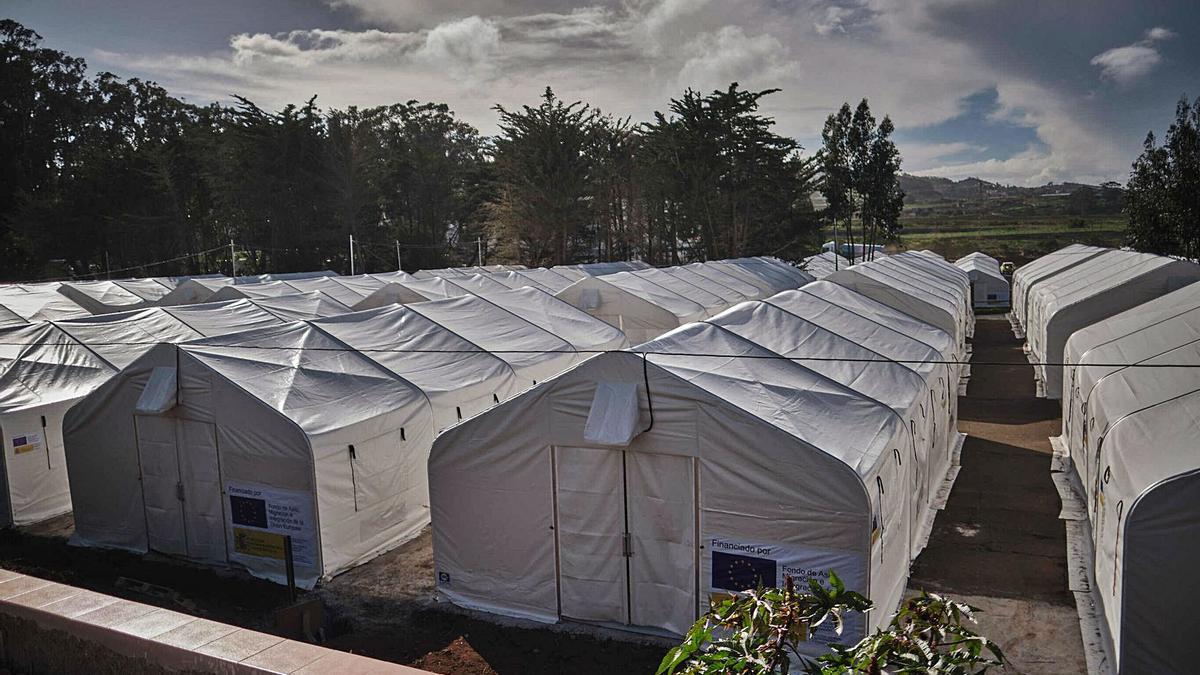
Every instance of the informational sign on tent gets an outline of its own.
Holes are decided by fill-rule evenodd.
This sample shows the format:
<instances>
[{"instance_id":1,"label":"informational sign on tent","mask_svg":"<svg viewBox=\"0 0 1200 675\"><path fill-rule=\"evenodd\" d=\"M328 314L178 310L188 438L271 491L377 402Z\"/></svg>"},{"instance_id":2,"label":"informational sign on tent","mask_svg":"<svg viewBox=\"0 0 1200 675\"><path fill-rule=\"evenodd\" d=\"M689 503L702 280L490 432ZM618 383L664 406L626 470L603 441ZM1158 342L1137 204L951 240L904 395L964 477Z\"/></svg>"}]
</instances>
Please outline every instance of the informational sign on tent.
<instances>
[{"instance_id":1,"label":"informational sign on tent","mask_svg":"<svg viewBox=\"0 0 1200 675\"><path fill-rule=\"evenodd\" d=\"M233 533L234 553L250 557L284 559L284 537L290 535L292 539L293 558L296 565L315 566L317 562L316 543L312 498L310 493L250 484L229 482L226 487L229 503L229 512Z\"/></svg>"},{"instance_id":2,"label":"informational sign on tent","mask_svg":"<svg viewBox=\"0 0 1200 675\"><path fill-rule=\"evenodd\" d=\"M19 455L31 452L39 452L45 449L42 433L38 432L10 437L14 455Z\"/></svg>"},{"instance_id":3,"label":"informational sign on tent","mask_svg":"<svg viewBox=\"0 0 1200 675\"><path fill-rule=\"evenodd\" d=\"M726 537L711 537L707 542L711 557L711 595L735 593L762 587L783 587L788 576L792 578L796 588L802 591L808 588L810 578L828 587L829 571L836 572L848 589L867 594L861 556L848 552L787 544L756 542ZM839 636L835 633L831 622L821 625L807 637L810 641L824 644L837 643L844 644L856 642L862 635L862 616L848 616L843 634Z\"/></svg>"}]
</instances>

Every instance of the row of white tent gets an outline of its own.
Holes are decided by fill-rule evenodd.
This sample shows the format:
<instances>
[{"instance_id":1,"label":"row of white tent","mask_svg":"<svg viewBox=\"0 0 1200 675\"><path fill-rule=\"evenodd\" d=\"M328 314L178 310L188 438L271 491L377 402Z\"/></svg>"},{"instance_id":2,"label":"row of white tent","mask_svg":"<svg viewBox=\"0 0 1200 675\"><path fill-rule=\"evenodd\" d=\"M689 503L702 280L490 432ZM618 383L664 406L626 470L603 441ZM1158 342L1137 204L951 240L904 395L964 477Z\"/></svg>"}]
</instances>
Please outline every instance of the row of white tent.
<instances>
[{"instance_id":1,"label":"row of white tent","mask_svg":"<svg viewBox=\"0 0 1200 675\"><path fill-rule=\"evenodd\" d=\"M651 633L680 635L706 610L709 597L782 582L783 576L823 579L830 569L876 602L876 612L851 618L840 638L824 627L810 635L809 648L821 652L830 641L851 642L884 623L902 596L911 562L924 545L934 513L952 480L957 446L956 398L965 347L964 318L971 313L967 275L933 254L917 251L857 265L794 289L735 306L622 353L604 353L442 433L435 441L428 467L438 595L463 607L547 622L574 620Z\"/></svg>"},{"instance_id":2,"label":"row of white tent","mask_svg":"<svg viewBox=\"0 0 1200 675\"><path fill-rule=\"evenodd\" d=\"M155 344L181 342L259 328L268 317L275 322L320 318L348 313L363 306L350 293L359 279L352 277L294 276L287 279L257 279L229 285L219 278L207 304L167 305L117 313L22 325L0 332L0 433L5 439L0 523L31 524L71 510L64 462L62 418L72 405ZM465 307L510 306L513 287L538 290L528 305L508 307L512 312L565 333L573 333L572 348L611 349L613 329L541 291L549 288L529 278L508 279L509 286L480 274L505 275L517 272L484 269L455 274L456 284L433 275L410 276L399 273L369 277L370 285L360 285L364 292L386 285L407 290L397 280L429 292L427 296L412 292L392 301L425 303L430 297L442 300L461 298ZM670 302L674 306L690 302L682 294L705 294L700 286L679 285L676 293L657 285L650 301L614 285L604 289L602 310L632 322L645 305L658 312L645 330L652 338L679 325L682 319L652 302ZM807 276L790 282L780 262L746 264L746 278L757 279L771 291L803 284ZM510 342L496 342L486 333L469 338L484 348L517 348ZM716 276L721 265L731 270L743 269L732 261L695 267ZM669 271L647 270L646 274L663 275L670 284L680 280ZM177 288L213 283L210 279L190 279ZM700 284L705 278L693 272L676 272ZM369 307L388 306L376 291ZM563 317L583 317L580 331ZM489 330L497 330L481 312L478 322ZM573 273L590 280L584 265ZM565 288L573 283L553 272ZM594 345L589 334L605 337ZM536 362L541 358L534 354L522 358ZM758 293L758 287L743 283L744 287ZM735 285L739 279L729 276L728 284ZM486 296L487 303L471 303ZM601 269L612 273L611 264Z\"/></svg>"},{"instance_id":3,"label":"row of white tent","mask_svg":"<svg viewBox=\"0 0 1200 675\"><path fill-rule=\"evenodd\" d=\"M1200 435L1200 283L1200 270L1188 261L1074 245L1022 267L1014 277L1014 314L1022 306L1031 340L1040 340L1037 359L1062 360L1061 385L1047 384L1046 396L1062 399L1062 435L1052 440L1067 479L1063 515L1083 527L1068 527L1068 549L1077 551L1086 575L1074 585L1090 593L1094 605L1104 658L1093 667L1109 672L1188 672L1193 669L1189 646L1196 629L1189 609L1200 597L1196 585L1187 581L1200 564L1200 458L1195 441ZM1064 342L1053 331L1071 330Z\"/></svg>"},{"instance_id":4,"label":"row of white tent","mask_svg":"<svg viewBox=\"0 0 1200 675\"><path fill-rule=\"evenodd\" d=\"M257 284L288 279L297 279L336 276L333 272L322 271L249 276L231 278L218 275L204 275L189 277L157 277L117 280L48 282L0 285L0 329L20 325L137 309L163 304L185 304L176 302L164 302L180 286L190 282L218 284Z\"/></svg>"},{"instance_id":5,"label":"row of white tent","mask_svg":"<svg viewBox=\"0 0 1200 675\"><path fill-rule=\"evenodd\" d=\"M621 270L575 280L578 308L537 288L495 290L352 313L319 290L308 293L343 314L294 322L275 320L248 331L156 332L130 322L119 335L67 350L68 340L55 337L17 355L0 380L4 392L49 382L82 396L73 406L40 399L13 407L4 426L6 462L45 459L47 474L66 466L75 513L75 543L168 553L206 563L241 566L270 579L284 578L276 544L285 533L294 539L300 583L311 584L411 538L429 518L426 461L435 432L459 421L443 468L429 473L457 496L434 504L437 555L458 555L439 585L482 607L471 591L545 598L545 587L528 588L518 571L529 566L534 549L488 567L496 585L469 583L495 549L512 553L525 528L546 513L519 509L526 499L558 500L555 481L515 484L542 473L547 452L608 448L620 429L670 456L687 457L696 482L691 572L671 567L675 558L643 557L663 578L650 582L666 595L700 586L709 535L743 536L787 549L778 569L837 569L886 607L894 604L924 539L956 445L955 398L971 308L967 276L933 254L918 251L841 270L822 283L771 259L743 259L656 270ZM104 369L89 392L66 367L91 357L99 343L132 349L119 373ZM632 607L620 624L674 632L707 603L692 592L687 610L648 620ZM667 314L646 335L664 338L638 353L610 352L627 344L626 332L652 307ZM224 303L143 310L161 320L269 302L243 299ZM647 504L668 508L665 480L672 472L646 465ZM636 434L628 413L633 401L654 406L654 433ZM652 399L599 384L651 382ZM438 503L463 517L436 523ZM574 427L600 409L593 434ZM29 363L45 363L39 377L18 376ZM60 423L62 456L48 451ZM507 399L503 413L472 415ZM503 508L473 509L487 499L501 500ZM535 614L499 602L496 612ZM591 489L587 471L575 476L584 493ZM116 326L127 314L90 319ZM650 594L635 602L642 609L659 604ZM525 406L535 399L542 408L526 420ZM608 405L596 403L599 390L612 390ZM497 462L510 470L492 486ZM527 455L530 434L543 454ZM556 609L553 617L586 618ZM499 446L479 439L509 437Z\"/></svg>"},{"instance_id":6,"label":"row of white tent","mask_svg":"<svg viewBox=\"0 0 1200 675\"><path fill-rule=\"evenodd\" d=\"M956 260L955 265L967 273L971 283L974 308L1005 308L1010 306L1010 285L1008 279L1002 274L999 260L980 252L974 252Z\"/></svg>"},{"instance_id":7,"label":"row of white tent","mask_svg":"<svg viewBox=\"0 0 1200 675\"><path fill-rule=\"evenodd\" d=\"M1189 261L1151 254L1079 245L1073 245L1034 261L1016 271L1013 277L1013 315L1026 337L1028 353L1045 396L1054 399L1060 398L1063 391L1063 358L1067 341L1076 331L1200 280L1200 266Z\"/></svg>"}]
</instances>

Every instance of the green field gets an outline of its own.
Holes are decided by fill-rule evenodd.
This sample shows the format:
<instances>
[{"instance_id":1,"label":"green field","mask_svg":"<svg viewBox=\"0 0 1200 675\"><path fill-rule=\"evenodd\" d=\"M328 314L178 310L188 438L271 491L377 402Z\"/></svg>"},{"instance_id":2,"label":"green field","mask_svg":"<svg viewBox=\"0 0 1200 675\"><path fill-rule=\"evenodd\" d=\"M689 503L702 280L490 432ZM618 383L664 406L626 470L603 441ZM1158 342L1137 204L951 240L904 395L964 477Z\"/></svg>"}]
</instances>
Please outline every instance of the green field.
<instances>
[{"instance_id":1,"label":"green field","mask_svg":"<svg viewBox=\"0 0 1200 675\"><path fill-rule=\"evenodd\" d=\"M914 219L905 223L901 241L905 249L930 249L952 260L974 251L981 251L1002 261L1011 261L1019 265L1072 243L1079 243L1115 247L1123 244L1127 222L1122 214L1107 214L1083 218L1060 215L1040 215L1018 221L988 217L937 219Z\"/></svg>"}]
</instances>

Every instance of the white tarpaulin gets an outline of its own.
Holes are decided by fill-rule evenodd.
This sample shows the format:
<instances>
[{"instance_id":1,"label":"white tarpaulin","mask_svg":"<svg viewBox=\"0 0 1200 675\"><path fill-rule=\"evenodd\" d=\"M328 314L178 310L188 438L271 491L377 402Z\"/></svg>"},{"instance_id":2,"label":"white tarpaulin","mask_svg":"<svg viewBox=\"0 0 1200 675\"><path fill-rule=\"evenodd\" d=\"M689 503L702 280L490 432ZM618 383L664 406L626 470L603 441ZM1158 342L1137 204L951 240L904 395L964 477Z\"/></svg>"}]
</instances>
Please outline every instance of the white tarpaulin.
<instances>
[{"instance_id":1,"label":"white tarpaulin","mask_svg":"<svg viewBox=\"0 0 1200 675\"><path fill-rule=\"evenodd\" d=\"M1023 326L1027 325L1027 314L1030 292L1041 282L1109 250L1104 248L1079 244L1073 244L1041 257L1015 270L1012 278L1011 293L1015 318Z\"/></svg>"},{"instance_id":2,"label":"white tarpaulin","mask_svg":"<svg viewBox=\"0 0 1200 675\"><path fill-rule=\"evenodd\" d=\"M599 355L487 412L444 432L436 441L430 462L431 510L439 594L462 606L544 621L573 619L680 635L707 608L710 596L754 587L760 578L773 583L780 566L824 575L832 564L850 587L864 591L881 609L865 617L850 617L845 642L883 623L902 595L909 565L913 465L900 450L910 447L908 424L886 406L713 324L688 324L637 349L649 352L648 364L636 352ZM638 423L627 449L590 442L585 432L600 386L622 383L638 392ZM769 547L766 553L744 550L748 561L716 556L708 541ZM809 652L824 651L819 635Z\"/></svg>"},{"instance_id":3,"label":"white tarpaulin","mask_svg":"<svg viewBox=\"0 0 1200 675\"><path fill-rule=\"evenodd\" d=\"M1094 557L1092 596L1097 599L1119 672L1189 672L1192 660L1189 642L1195 627L1188 613L1196 597L1195 585L1177 583L1200 567L1200 523L1194 508L1200 496L1200 458L1195 451L1200 409L1200 284L1193 284L1073 333L1067 343L1064 391L1063 435L1057 440L1070 452L1068 469L1078 480L1083 493Z\"/></svg>"},{"instance_id":4,"label":"white tarpaulin","mask_svg":"<svg viewBox=\"0 0 1200 675\"><path fill-rule=\"evenodd\" d=\"M679 302L679 297L672 295L664 299L657 293L645 298L640 292L633 291L611 284L602 277L584 276L556 294L556 298L596 318L620 329L628 338L631 344L637 344L654 338L686 322L700 318L703 308L689 301L685 304ZM676 311L664 306L659 302L666 302L676 307Z\"/></svg>"},{"instance_id":5,"label":"white tarpaulin","mask_svg":"<svg viewBox=\"0 0 1200 675\"><path fill-rule=\"evenodd\" d=\"M1010 306L1010 290L1008 281L1001 272L999 263L996 259L979 252L975 252L956 260L955 265L967 273L970 278L974 307L979 308L1006 307Z\"/></svg>"},{"instance_id":6,"label":"white tarpaulin","mask_svg":"<svg viewBox=\"0 0 1200 675\"><path fill-rule=\"evenodd\" d=\"M1074 332L1138 305L1200 280L1200 266L1190 262L1149 254L1112 250L1070 268L1039 283L1031 292L1025 328L1030 350L1039 379L1043 382L1046 397L1057 399L1062 395L1063 380L1062 365L1066 341Z\"/></svg>"}]
</instances>

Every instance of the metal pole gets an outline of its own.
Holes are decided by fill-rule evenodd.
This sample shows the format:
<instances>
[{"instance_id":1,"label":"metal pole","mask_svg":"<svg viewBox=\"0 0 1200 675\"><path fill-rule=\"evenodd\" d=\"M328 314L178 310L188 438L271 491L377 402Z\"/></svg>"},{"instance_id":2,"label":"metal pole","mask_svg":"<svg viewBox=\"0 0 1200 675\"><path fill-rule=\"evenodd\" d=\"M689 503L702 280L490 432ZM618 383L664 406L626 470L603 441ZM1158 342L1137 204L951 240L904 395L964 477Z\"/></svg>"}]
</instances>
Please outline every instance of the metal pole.
<instances>
[{"instance_id":1,"label":"metal pole","mask_svg":"<svg viewBox=\"0 0 1200 675\"><path fill-rule=\"evenodd\" d=\"M295 603L297 599L297 592L295 582L295 574L292 537L289 535L284 535L284 551L286 575L289 592L290 602Z\"/></svg>"},{"instance_id":2,"label":"metal pole","mask_svg":"<svg viewBox=\"0 0 1200 675\"><path fill-rule=\"evenodd\" d=\"M350 274L351 276L355 275L354 241L352 233L349 236L350 270Z\"/></svg>"},{"instance_id":3,"label":"metal pole","mask_svg":"<svg viewBox=\"0 0 1200 675\"><path fill-rule=\"evenodd\" d=\"M236 253L235 249L234 240L232 239L230 240L231 264L231 276L236 278Z\"/></svg>"},{"instance_id":4,"label":"metal pole","mask_svg":"<svg viewBox=\"0 0 1200 675\"><path fill-rule=\"evenodd\" d=\"M402 271L401 256L400 244L396 239L395 243L397 262L397 271Z\"/></svg>"},{"instance_id":5,"label":"metal pole","mask_svg":"<svg viewBox=\"0 0 1200 675\"><path fill-rule=\"evenodd\" d=\"M481 240L480 236L477 240L477 248L478 262L477 264L481 267L483 266L482 251Z\"/></svg>"}]
</instances>

